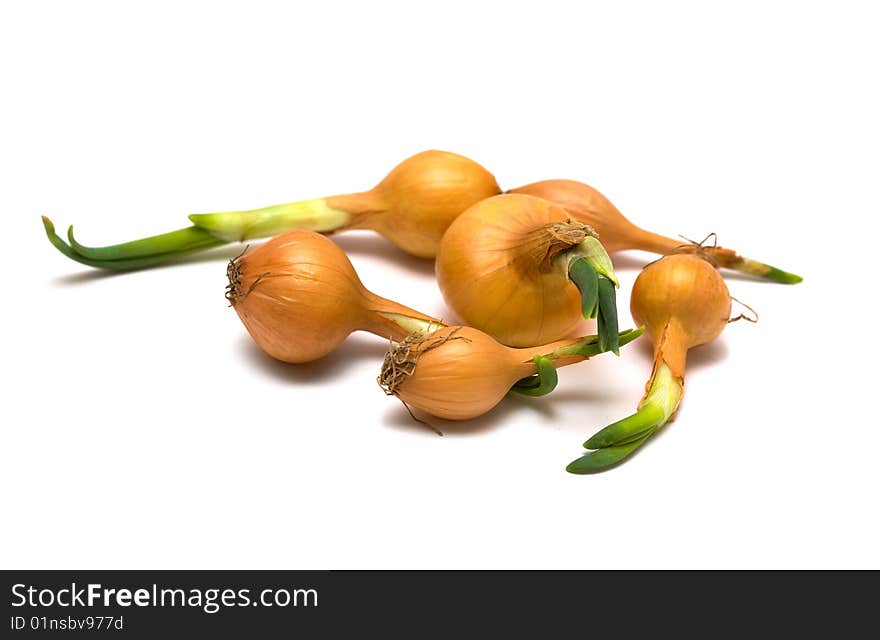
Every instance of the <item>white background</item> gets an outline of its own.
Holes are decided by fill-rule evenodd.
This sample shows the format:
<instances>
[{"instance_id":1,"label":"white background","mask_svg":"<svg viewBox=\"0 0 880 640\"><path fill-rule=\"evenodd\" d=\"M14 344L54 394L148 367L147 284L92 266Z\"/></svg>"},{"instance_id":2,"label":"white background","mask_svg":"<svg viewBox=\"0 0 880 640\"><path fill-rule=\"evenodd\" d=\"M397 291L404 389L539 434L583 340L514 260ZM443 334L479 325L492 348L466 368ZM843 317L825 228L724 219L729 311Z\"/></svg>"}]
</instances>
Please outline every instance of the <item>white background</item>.
<instances>
[{"instance_id":1,"label":"white background","mask_svg":"<svg viewBox=\"0 0 880 640\"><path fill-rule=\"evenodd\" d=\"M227 3L5 2L0 10L0 208L4 233L2 291L2 406L0 566L11 568L369 568L880 567L877 497L880 432L876 410L876 240L878 207L878 38L871 3L613 3L446 3ZM85 244L113 243L184 226L186 213L258 206L369 188L402 158L429 147L465 153L491 170L505 189L554 176L581 179L600 189L633 220L652 230L698 238L714 230L727 247L805 276L805 283L789 287L729 277L731 293L760 311L759 324L732 324L717 342L692 353L685 399L677 420L627 464L600 476L572 476L562 470L596 429L633 411L651 367L646 343L561 372L559 389L543 400L509 399L484 418L462 425L438 422L443 438L412 422L399 402L386 398L374 382L386 343L368 334L356 334L328 359L306 366L282 365L261 355L224 299L225 261L240 250L236 245L183 265L115 277L66 260L46 242L38 215L52 216L62 233L73 222ZM449 317L432 277L432 264L405 256L378 236L362 233L337 237L370 289L432 314ZM621 325L628 326L628 290L648 254L619 255Z\"/></svg>"}]
</instances>

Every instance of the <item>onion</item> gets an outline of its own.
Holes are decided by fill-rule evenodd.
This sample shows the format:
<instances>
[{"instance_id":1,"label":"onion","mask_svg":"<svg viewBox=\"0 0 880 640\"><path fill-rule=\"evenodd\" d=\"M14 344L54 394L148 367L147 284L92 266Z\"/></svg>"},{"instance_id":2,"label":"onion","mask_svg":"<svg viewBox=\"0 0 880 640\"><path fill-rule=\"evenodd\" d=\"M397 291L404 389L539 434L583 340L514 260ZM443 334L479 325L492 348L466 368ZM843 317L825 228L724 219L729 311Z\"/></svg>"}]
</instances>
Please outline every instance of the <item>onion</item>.
<instances>
[{"instance_id":1,"label":"onion","mask_svg":"<svg viewBox=\"0 0 880 640\"><path fill-rule=\"evenodd\" d=\"M546 343L570 335L583 317L598 316L600 339L609 341L607 346L616 351L613 339L617 335L616 312L613 299L616 282L610 260L590 227L572 219L568 211L546 200L526 195L501 195L478 202L457 218L442 240L436 263L437 278L446 303L468 324L488 333L506 345L522 347Z\"/></svg>"},{"instance_id":2,"label":"onion","mask_svg":"<svg viewBox=\"0 0 880 640\"><path fill-rule=\"evenodd\" d=\"M585 360L604 351L596 336L561 341L536 347L518 349L504 346L482 331L469 327L442 327L429 334L416 332L392 347L385 357L378 382L387 395L395 395L408 406L447 420L466 420L480 416L495 407L510 390L534 397L548 393L557 385L556 368ZM642 329L620 332L618 339L622 346L641 335Z\"/></svg>"},{"instance_id":3,"label":"onion","mask_svg":"<svg viewBox=\"0 0 880 640\"><path fill-rule=\"evenodd\" d=\"M429 332L443 325L439 321L368 291L362 284L345 253L325 236L310 231L290 231L229 262L226 296L256 343L269 355L284 362L301 363L318 359L333 350L353 331L364 330L389 339L401 340L414 331Z\"/></svg>"},{"instance_id":4,"label":"onion","mask_svg":"<svg viewBox=\"0 0 880 640\"><path fill-rule=\"evenodd\" d=\"M631 249L640 250L666 255L685 252L700 253L717 267L724 267L772 281L788 284L802 282L801 277L760 262L740 256L735 251L717 246L704 247L701 243L683 242L642 229L631 222L599 191L583 183L571 180L547 180L534 183L509 191L543 198L554 202L566 208L574 218L594 228L601 239L604 247L610 253Z\"/></svg>"},{"instance_id":5,"label":"onion","mask_svg":"<svg viewBox=\"0 0 880 640\"><path fill-rule=\"evenodd\" d=\"M643 325L654 346L654 361L652 374L636 413L601 430L584 444L585 448L595 450L570 463L566 470L575 473L590 473L603 470L621 461L642 445L676 413L683 394L685 366L688 350L711 341L718 337L730 320L731 298L724 280L709 262L697 255L681 254L665 257L645 267L636 280L631 297L631 312L635 321Z\"/></svg>"},{"instance_id":6,"label":"onion","mask_svg":"<svg viewBox=\"0 0 880 640\"><path fill-rule=\"evenodd\" d=\"M253 210L190 215L193 226L168 233L126 243L99 248L87 247L76 242L71 226L68 231L69 245L56 235L52 222L43 216L46 233L52 244L71 259L98 268L123 270L147 267L223 244L276 235L288 230L298 229L328 233L353 229L371 229L381 234L406 252L419 257L434 258L441 237L453 219L475 202L501 192L491 173L472 160L450 152L430 150L415 155L401 162L375 187L368 191L272 206Z\"/></svg>"}]
</instances>

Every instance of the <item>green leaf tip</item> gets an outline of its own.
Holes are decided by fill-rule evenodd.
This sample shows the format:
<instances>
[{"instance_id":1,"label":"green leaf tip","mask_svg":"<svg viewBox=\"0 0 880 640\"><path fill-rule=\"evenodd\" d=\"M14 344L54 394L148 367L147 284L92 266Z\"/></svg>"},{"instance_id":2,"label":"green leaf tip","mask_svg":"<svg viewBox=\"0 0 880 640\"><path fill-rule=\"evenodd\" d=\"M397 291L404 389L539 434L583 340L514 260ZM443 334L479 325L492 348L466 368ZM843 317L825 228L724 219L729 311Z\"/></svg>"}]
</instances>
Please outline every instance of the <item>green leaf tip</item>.
<instances>
[{"instance_id":1,"label":"green leaf tip","mask_svg":"<svg viewBox=\"0 0 880 640\"><path fill-rule=\"evenodd\" d=\"M628 443L617 446L595 450L582 456L568 464L566 468L567 472L580 475L596 473L610 469L619 464L647 441L651 437L651 432L643 437Z\"/></svg>"},{"instance_id":2,"label":"green leaf tip","mask_svg":"<svg viewBox=\"0 0 880 640\"><path fill-rule=\"evenodd\" d=\"M765 279L775 282L785 284L796 284L802 282L803 278L800 276L768 265L768 272L762 276Z\"/></svg>"},{"instance_id":3,"label":"green leaf tip","mask_svg":"<svg viewBox=\"0 0 880 640\"><path fill-rule=\"evenodd\" d=\"M196 227L189 227L168 233L121 244L104 247L87 247L78 243L75 238L73 225L68 226L67 235L69 244L57 235L54 224L47 216L41 216L46 234L50 242L61 253L72 260L92 267L117 271L131 270L154 266L194 253L222 245L225 241L215 238L205 231Z\"/></svg>"},{"instance_id":4,"label":"green leaf tip","mask_svg":"<svg viewBox=\"0 0 880 640\"><path fill-rule=\"evenodd\" d=\"M762 262L740 256L735 256L735 258L722 260L720 265L758 278L784 284L795 284L804 280L801 276L788 272L782 270Z\"/></svg>"},{"instance_id":5,"label":"green leaf tip","mask_svg":"<svg viewBox=\"0 0 880 640\"><path fill-rule=\"evenodd\" d=\"M584 443L584 447L593 450L568 465L567 470L572 473L591 473L609 468L621 462L657 432L674 414L680 402L683 391L681 379L674 376L666 363L661 361L654 372L649 391L640 404L637 412L602 429Z\"/></svg>"},{"instance_id":6,"label":"green leaf tip","mask_svg":"<svg viewBox=\"0 0 880 640\"><path fill-rule=\"evenodd\" d=\"M616 292L612 282L604 277L598 277L598 330L600 347L604 350L610 350L616 355L620 356L619 349L618 322L616 303Z\"/></svg>"},{"instance_id":7,"label":"green leaf tip","mask_svg":"<svg viewBox=\"0 0 880 640\"><path fill-rule=\"evenodd\" d=\"M55 231L54 225L48 217L42 216L44 228L51 244L61 253L70 259L88 266L114 271L124 271L144 268L158 265L183 256L191 251L181 251L119 259L98 259L81 254L59 237ZM218 245L224 242L215 240ZM206 244L199 248L208 248Z\"/></svg>"},{"instance_id":8,"label":"green leaf tip","mask_svg":"<svg viewBox=\"0 0 880 640\"><path fill-rule=\"evenodd\" d=\"M656 428L664 422L665 415L661 407L653 404L646 404L635 413L609 425L598 432L585 442L583 446L587 449L601 449L624 443L641 436L647 432Z\"/></svg>"},{"instance_id":9,"label":"green leaf tip","mask_svg":"<svg viewBox=\"0 0 880 640\"><path fill-rule=\"evenodd\" d=\"M649 391L641 402L636 413L611 424L599 431L584 443L586 449L597 449L619 445L643 434L660 428L670 419L677 409L683 393L682 381L675 377L665 362L661 362L654 373Z\"/></svg>"}]
</instances>

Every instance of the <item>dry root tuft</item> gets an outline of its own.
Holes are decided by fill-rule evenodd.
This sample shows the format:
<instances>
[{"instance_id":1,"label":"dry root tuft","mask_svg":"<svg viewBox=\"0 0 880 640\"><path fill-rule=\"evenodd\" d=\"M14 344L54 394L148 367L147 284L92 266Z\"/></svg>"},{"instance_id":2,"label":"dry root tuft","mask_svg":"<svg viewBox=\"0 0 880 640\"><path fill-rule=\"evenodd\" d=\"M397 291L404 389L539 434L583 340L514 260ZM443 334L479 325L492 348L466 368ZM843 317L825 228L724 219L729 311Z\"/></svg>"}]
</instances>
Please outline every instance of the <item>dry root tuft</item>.
<instances>
[{"instance_id":1,"label":"dry root tuft","mask_svg":"<svg viewBox=\"0 0 880 640\"><path fill-rule=\"evenodd\" d=\"M238 301L247 297L254 289L261 280L269 275L269 272L261 274L251 284L246 291L242 292L242 272L239 260L245 255L250 245L246 245L241 253L235 258L229 261L227 268L227 275L228 281L225 292L225 297L230 304L230 306L234 306Z\"/></svg>"},{"instance_id":2,"label":"dry root tuft","mask_svg":"<svg viewBox=\"0 0 880 640\"><path fill-rule=\"evenodd\" d=\"M574 221L568 221L566 222L556 222L549 225L548 230L552 238L561 243L571 246L579 244L588 236L599 237L593 228L585 224Z\"/></svg>"},{"instance_id":3,"label":"dry root tuft","mask_svg":"<svg viewBox=\"0 0 880 640\"><path fill-rule=\"evenodd\" d=\"M570 220L565 222L556 222L546 225L544 229L549 240L546 247L546 253L543 257L542 264L544 268L550 269L555 256L564 251L581 243L589 236L598 238L598 235L592 227L576 221Z\"/></svg>"},{"instance_id":4,"label":"dry root tuft","mask_svg":"<svg viewBox=\"0 0 880 640\"><path fill-rule=\"evenodd\" d=\"M757 311L753 308L735 297L731 296L731 300L736 302L749 311L752 315L748 315L742 311L737 317L732 317L727 320L728 324L742 320L752 323L757 323L759 319Z\"/></svg>"},{"instance_id":5,"label":"dry root tuft","mask_svg":"<svg viewBox=\"0 0 880 640\"><path fill-rule=\"evenodd\" d=\"M426 334L419 332L412 333L401 342L392 345L389 349L384 358L380 374L377 378L377 382L386 395L397 395L397 390L414 372L419 358L426 352L436 348L451 340L458 339L470 340L466 337L454 335L460 328L455 328L446 335L441 337L436 337L432 334Z\"/></svg>"},{"instance_id":6,"label":"dry root tuft","mask_svg":"<svg viewBox=\"0 0 880 640\"><path fill-rule=\"evenodd\" d=\"M228 281L225 292L225 297L232 307L241 295L240 293L241 283L241 270L238 261L238 257L229 261L226 272Z\"/></svg>"},{"instance_id":7,"label":"dry root tuft","mask_svg":"<svg viewBox=\"0 0 880 640\"><path fill-rule=\"evenodd\" d=\"M416 417L407 403L397 395L397 390L414 372L419 358L426 352L436 348L451 340L460 339L470 341L467 337L453 335L459 330L458 326L443 337L437 337L419 332L412 333L401 342L392 345L385 356L380 374L377 378L377 382L386 395L395 395L402 403L414 421L427 426L438 435L443 436L442 432L429 423Z\"/></svg>"},{"instance_id":8,"label":"dry root tuft","mask_svg":"<svg viewBox=\"0 0 880 640\"><path fill-rule=\"evenodd\" d=\"M710 232L703 240L698 242L682 236L678 236L687 242L679 245L675 253L692 253L705 260L717 269L719 265L715 255L715 250L718 249L717 236L716 232ZM707 243L711 240L711 244Z\"/></svg>"}]
</instances>

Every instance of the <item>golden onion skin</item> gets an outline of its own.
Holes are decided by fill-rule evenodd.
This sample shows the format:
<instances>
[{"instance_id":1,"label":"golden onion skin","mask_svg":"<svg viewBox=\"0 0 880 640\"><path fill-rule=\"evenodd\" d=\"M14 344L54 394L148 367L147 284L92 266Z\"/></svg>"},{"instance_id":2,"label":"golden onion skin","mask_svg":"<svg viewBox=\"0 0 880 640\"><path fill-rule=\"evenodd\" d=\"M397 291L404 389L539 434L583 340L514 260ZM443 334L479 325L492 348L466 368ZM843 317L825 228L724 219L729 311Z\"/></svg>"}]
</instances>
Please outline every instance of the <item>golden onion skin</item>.
<instances>
[{"instance_id":1,"label":"golden onion skin","mask_svg":"<svg viewBox=\"0 0 880 640\"><path fill-rule=\"evenodd\" d=\"M441 239L451 223L467 208L483 199L499 194L501 190L492 174L476 162L460 155L443 151L431 150L414 155L398 165L371 191L350 196L339 196L326 199L330 206L353 212L355 216L346 229L373 229L407 252L418 257L435 258Z\"/></svg>"},{"instance_id":2,"label":"golden onion skin","mask_svg":"<svg viewBox=\"0 0 880 640\"><path fill-rule=\"evenodd\" d=\"M279 360L295 363L306 362L322 357L337 347L361 322L363 286L345 254L329 239L311 232L293 231L278 236L236 260L240 274L239 297L232 300L234 308L253 339L266 353Z\"/></svg>"},{"instance_id":3,"label":"golden onion skin","mask_svg":"<svg viewBox=\"0 0 880 640\"><path fill-rule=\"evenodd\" d=\"M574 218L594 228L607 252L612 253L629 249L642 250L667 255L686 252L701 253L712 261L718 267L731 269L776 282L794 284L803 280L800 276L742 256L730 249L715 245L703 246L708 237L701 243L667 237L641 228L630 221L599 191L579 181L559 179L552 179L529 184L506 192L532 195L555 202L570 211Z\"/></svg>"},{"instance_id":4,"label":"golden onion skin","mask_svg":"<svg viewBox=\"0 0 880 640\"><path fill-rule=\"evenodd\" d=\"M664 254L673 253L682 245L682 241L670 239L642 229L630 222L615 206L612 202L596 189L579 181L559 179L536 182L507 192L532 195L551 201L565 208L577 220L592 227L596 232L600 241L608 253L631 249L640 249Z\"/></svg>"},{"instance_id":5,"label":"golden onion skin","mask_svg":"<svg viewBox=\"0 0 880 640\"><path fill-rule=\"evenodd\" d=\"M292 363L303 363L322 357L337 347L351 332L360 329L372 332L385 338L403 339L409 331L381 315L387 313L437 322L432 318L374 294L364 287L345 253L327 237L310 231L290 231L275 238L235 260L229 267L232 295L227 296L253 339L267 354L279 360Z\"/></svg>"},{"instance_id":6,"label":"golden onion skin","mask_svg":"<svg viewBox=\"0 0 880 640\"><path fill-rule=\"evenodd\" d=\"M631 312L635 323L646 326L646 331L655 347L655 354L662 353L676 376L683 377L687 349L713 341L724 329L730 317L731 299L724 279L712 265L701 257L691 254L679 254L664 257L645 267L635 281L631 297Z\"/></svg>"},{"instance_id":7,"label":"golden onion skin","mask_svg":"<svg viewBox=\"0 0 880 640\"><path fill-rule=\"evenodd\" d=\"M411 374L395 389L394 394L409 406L446 420L468 420L486 413L499 403L518 380L535 372L536 368L529 356L504 346L483 332L469 327L445 327L426 337L422 343L413 348L412 355L416 363Z\"/></svg>"}]
</instances>

